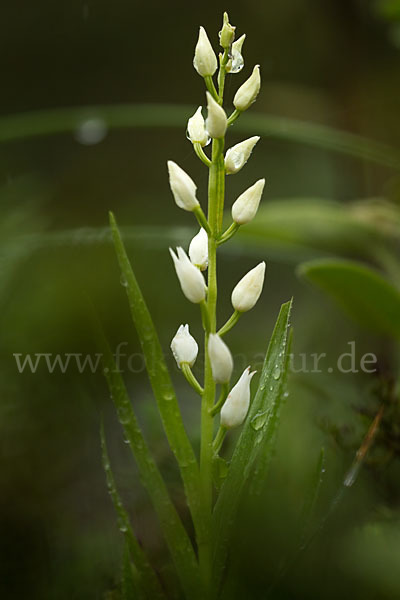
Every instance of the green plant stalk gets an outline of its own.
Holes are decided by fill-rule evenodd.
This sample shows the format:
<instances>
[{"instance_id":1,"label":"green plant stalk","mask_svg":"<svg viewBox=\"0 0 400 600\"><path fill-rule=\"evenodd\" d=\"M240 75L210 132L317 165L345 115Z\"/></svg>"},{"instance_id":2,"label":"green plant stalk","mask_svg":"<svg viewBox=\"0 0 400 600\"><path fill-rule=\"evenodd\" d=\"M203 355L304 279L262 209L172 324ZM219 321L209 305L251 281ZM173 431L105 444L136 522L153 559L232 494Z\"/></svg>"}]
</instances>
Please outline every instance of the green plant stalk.
<instances>
[{"instance_id":1,"label":"green plant stalk","mask_svg":"<svg viewBox=\"0 0 400 600\"><path fill-rule=\"evenodd\" d=\"M224 198L225 176L223 152L224 144L224 139L214 139L212 146L212 162L209 172L208 199L208 219L211 231L209 236L208 257L208 288L207 307L209 319L209 331L205 331L205 367L204 390L201 413L201 434L200 471L201 493L203 512L205 520L206 540L199 548L199 558L200 568L205 585L209 590L211 583L212 571L211 526L212 522L213 492L212 462L213 458L213 416L211 412L214 405L216 388L212 373L208 350L209 333L216 333L217 276L216 261L217 240L222 226L222 217Z\"/></svg>"}]
</instances>

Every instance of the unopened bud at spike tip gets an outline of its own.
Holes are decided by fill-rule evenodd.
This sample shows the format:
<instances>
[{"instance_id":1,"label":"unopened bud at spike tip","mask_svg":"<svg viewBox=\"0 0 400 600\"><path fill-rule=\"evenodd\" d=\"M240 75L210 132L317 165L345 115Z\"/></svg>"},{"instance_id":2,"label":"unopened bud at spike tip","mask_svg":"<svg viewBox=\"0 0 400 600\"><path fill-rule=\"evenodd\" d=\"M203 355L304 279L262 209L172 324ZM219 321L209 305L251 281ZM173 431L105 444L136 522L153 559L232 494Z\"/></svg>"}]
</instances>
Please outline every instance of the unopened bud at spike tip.
<instances>
[{"instance_id":1,"label":"unopened bud at spike tip","mask_svg":"<svg viewBox=\"0 0 400 600\"><path fill-rule=\"evenodd\" d=\"M197 110L193 116L188 120L187 129L187 136L193 144L198 143L203 147L208 144L209 138L205 128L205 121L202 115L202 108L200 105Z\"/></svg>"},{"instance_id":2,"label":"unopened bud at spike tip","mask_svg":"<svg viewBox=\"0 0 400 600\"><path fill-rule=\"evenodd\" d=\"M256 267L251 270L238 282L233 291L231 297L233 308L239 312L246 312L252 309L258 300L261 294L263 286L265 274L265 269L266 267L265 262L261 262Z\"/></svg>"},{"instance_id":3,"label":"unopened bud at spike tip","mask_svg":"<svg viewBox=\"0 0 400 600\"><path fill-rule=\"evenodd\" d=\"M223 16L223 25L221 30L219 33L220 44L223 49L229 49L234 40L236 27L232 26L229 22L229 17L226 11Z\"/></svg>"},{"instance_id":4,"label":"unopened bud at spike tip","mask_svg":"<svg viewBox=\"0 0 400 600\"><path fill-rule=\"evenodd\" d=\"M240 111L244 111L248 109L255 101L259 93L261 84L260 73L259 65L256 65L253 70L252 74L238 90L235 95L233 102L236 109Z\"/></svg>"},{"instance_id":5,"label":"unopened bud at spike tip","mask_svg":"<svg viewBox=\"0 0 400 600\"><path fill-rule=\"evenodd\" d=\"M210 334L208 345L208 350L211 366L214 381L217 383L225 383L229 382L233 369L233 359L230 351L228 347L218 334Z\"/></svg>"},{"instance_id":6,"label":"unopened bud at spike tip","mask_svg":"<svg viewBox=\"0 0 400 600\"><path fill-rule=\"evenodd\" d=\"M189 256L192 263L202 271L206 270L208 265L208 237L207 233L204 228L201 228L197 235L191 240L189 247Z\"/></svg>"},{"instance_id":7,"label":"unopened bud at spike tip","mask_svg":"<svg viewBox=\"0 0 400 600\"><path fill-rule=\"evenodd\" d=\"M189 326L187 325L180 325L170 345L172 352L179 368L181 368L182 363L187 363L191 367L193 366L197 358L198 352L198 344L189 331Z\"/></svg>"},{"instance_id":8,"label":"unopened bud at spike tip","mask_svg":"<svg viewBox=\"0 0 400 600\"><path fill-rule=\"evenodd\" d=\"M198 40L195 49L195 53L193 61L194 67L201 77L213 76L218 67L217 59L204 27L200 26Z\"/></svg>"},{"instance_id":9,"label":"unopened bud at spike tip","mask_svg":"<svg viewBox=\"0 0 400 600\"><path fill-rule=\"evenodd\" d=\"M168 166L170 187L176 203L178 207L191 212L195 210L199 205L196 195L197 186L186 172L173 161L168 161L167 166Z\"/></svg>"},{"instance_id":10,"label":"unopened bud at spike tip","mask_svg":"<svg viewBox=\"0 0 400 600\"><path fill-rule=\"evenodd\" d=\"M244 421L248 412L250 401L250 383L252 378L256 372L250 372L250 367L247 367L236 384L230 392L221 410L221 426L230 429L241 425Z\"/></svg>"},{"instance_id":11,"label":"unopened bud at spike tip","mask_svg":"<svg viewBox=\"0 0 400 600\"><path fill-rule=\"evenodd\" d=\"M225 160L225 169L227 174L234 174L238 172L247 162L255 146L261 137L258 136L254 136L243 141L228 149L226 153Z\"/></svg>"},{"instance_id":12,"label":"unopened bud at spike tip","mask_svg":"<svg viewBox=\"0 0 400 600\"><path fill-rule=\"evenodd\" d=\"M265 184L265 179L260 179L237 198L232 207L232 215L233 221L239 225L243 225L249 223L255 216L257 212L262 195Z\"/></svg>"},{"instance_id":13,"label":"unopened bud at spike tip","mask_svg":"<svg viewBox=\"0 0 400 600\"><path fill-rule=\"evenodd\" d=\"M200 271L191 262L182 247L177 247L177 256L171 248L169 249L181 287L184 294L188 300L196 304L201 302L205 299L206 293L206 286L204 278Z\"/></svg>"},{"instance_id":14,"label":"unopened bud at spike tip","mask_svg":"<svg viewBox=\"0 0 400 600\"><path fill-rule=\"evenodd\" d=\"M206 129L208 133L212 138L217 139L224 137L227 127L227 118L226 114L224 110L214 99L209 92L206 92L207 100L207 107L208 113L206 121Z\"/></svg>"}]
</instances>

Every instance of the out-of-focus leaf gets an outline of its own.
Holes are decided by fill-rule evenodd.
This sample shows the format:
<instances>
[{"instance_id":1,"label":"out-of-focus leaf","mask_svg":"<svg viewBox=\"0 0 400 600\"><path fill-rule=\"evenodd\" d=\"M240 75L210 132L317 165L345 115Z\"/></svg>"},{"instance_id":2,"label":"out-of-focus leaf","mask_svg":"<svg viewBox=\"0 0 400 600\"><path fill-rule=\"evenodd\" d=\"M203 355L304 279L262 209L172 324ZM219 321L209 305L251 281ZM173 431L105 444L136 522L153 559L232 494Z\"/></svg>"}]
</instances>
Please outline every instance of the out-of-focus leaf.
<instances>
[{"instance_id":1,"label":"out-of-focus leaf","mask_svg":"<svg viewBox=\"0 0 400 600\"><path fill-rule=\"evenodd\" d=\"M322 199L292 198L265 201L259 210L256 219L239 230L234 239L238 244L263 246L270 256L282 257L297 262L319 257L321 253L344 256L375 257L374 248L387 244L388 240L400 240L400 208L382 200L377 199L347 204Z\"/></svg>"},{"instance_id":2,"label":"out-of-focus leaf","mask_svg":"<svg viewBox=\"0 0 400 600\"><path fill-rule=\"evenodd\" d=\"M108 454L104 430L102 425L101 430L102 460L107 482L107 487L117 514L119 527L125 538L128 554L127 561L124 558L124 572L127 576L127 584L131 589L133 586L139 599L144 597L143 591L146 590L149 599L161 600L165 599L160 583L137 539L133 531L128 514L125 509L117 489ZM136 596L126 595L127 599ZM131 560L132 561L134 570L132 570ZM129 567L125 569L127 562Z\"/></svg>"},{"instance_id":3,"label":"out-of-focus leaf","mask_svg":"<svg viewBox=\"0 0 400 600\"><path fill-rule=\"evenodd\" d=\"M305 278L333 298L342 309L362 325L381 334L385 334L400 339L400 292L378 272L367 266L356 262L332 260L317 260L300 265L298 272L300 276Z\"/></svg>"},{"instance_id":4,"label":"out-of-focus leaf","mask_svg":"<svg viewBox=\"0 0 400 600\"><path fill-rule=\"evenodd\" d=\"M146 600L146 596L138 583L138 574L135 565L131 562L130 553L127 542L124 546L122 570L121 589L121 600ZM149 600L152 596L148 596Z\"/></svg>"},{"instance_id":5,"label":"out-of-focus leaf","mask_svg":"<svg viewBox=\"0 0 400 600\"><path fill-rule=\"evenodd\" d=\"M110 224L116 252L129 303L132 317L141 345L149 378L169 444L179 466L189 507L191 512L196 532L201 538L204 525L199 491L200 487L198 464L192 446L186 433L173 386L158 336L151 317L130 263L117 225L114 216L110 214Z\"/></svg>"},{"instance_id":6,"label":"out-of-focus leaf","mask_svg":"<svg viewBox=\"0 0 400 600\"><path fill-rule=\"evenodd\" d=\"M287 347L289 320L292 301L282 306L269 344L262 371L257 392L251 406L233 455L226 479L216 503L213 516L214 548L213 568L216 588L220 587L221 581L225 566L230 535L242 493L252 473L255 462L273 434L277 425L273 416L280 413L278 405L282 399L281 391L282 387L281 380L285 375L285 368L287 364Z\"/></svg>"},{"instance_id":7,"label":"out-of-focus leaf","mask_svg":"<svg viewBox=\"0 0 400 600\"><path fill-rule=\"evenodd\" d=\"M0 143L40 136L71 132L76 133L85 122L95 120L105 132L110 128L149 127L180 127L193 113L196 107L187 105L145 104L114 104L45 110L5 116L0 119ZM254 113L244 115L233 125L237 131L278 138L310 145L375 162L400 170L400 154L398 150L387 145L353 134L318 124L266 114Z\"/></svg>"}]
</instances>

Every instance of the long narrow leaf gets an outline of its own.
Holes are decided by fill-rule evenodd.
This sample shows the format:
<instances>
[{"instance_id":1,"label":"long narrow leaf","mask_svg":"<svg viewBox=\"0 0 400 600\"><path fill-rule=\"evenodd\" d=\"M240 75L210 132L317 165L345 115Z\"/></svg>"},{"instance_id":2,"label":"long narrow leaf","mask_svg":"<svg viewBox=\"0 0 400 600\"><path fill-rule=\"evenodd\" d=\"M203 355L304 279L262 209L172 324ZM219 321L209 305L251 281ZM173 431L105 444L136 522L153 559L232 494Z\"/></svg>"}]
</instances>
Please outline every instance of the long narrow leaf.
<instances>
[{"instance_id":1,"label":"long narrow leaf","mask_svg":"<svg viewBox=\"0 0 400 600\"><path fill-rule=\"evenodd\" d=\"M140 478L150 497L160 522L161 528L170 551L180 581L187 598L192 600L202 600L201 585L197 560L191 542L185 529L169 496L166 486L158 468L151 455L140 428L122 377L114 362L110 349L105 344L103 357L105 373L112 398L118 413L118 417L138 466Z\"/></svg>"},{"instance_id":2,"label":"long narrow leaf","mask_svg":"<svg viewBox=\"0 0 400 600\"><path fill-rule=\"evenodd\" d=\"M268 418L268 435L264 435L259 450L258 457L255 463L250 482L250 493L254 495L259 495L263 488L273 456L276 444L277 432L279 427L281 411L283 407L287 386L287 382L290 365L290 356L293 330L290 330L286 347L286 358L283 371L279 377L280 385L274 401L269 407L270 415Z\"/></svg>"},{"instance_id":3,"label":"long narrow leaf","mask_svg":"<svg viewBox=\"0 0 400 600\"><path fill-rule=\"evenodd\" d=\"M106 475L108 490L112 500L118 518L120 530L124 534L129 555L136 570L139 580L134 582L137 593L143 588L146 592L149 600L161 600L165 599L160 583L137 539L132 529L129 517L123 505L117 489L109 458L103 425L102 424L101 431L102 461L104 470Z\"/></svg>"},{"instance_id":4,"label":"long narrow leaf","mask_svg":"<svg viewBox=\"0 0 400 600\"><path fill-rule=\"evenodd\" d=\"M192 447L185 430L172 382L165 362L163 352L152 320L129 260L117 225L114 216L110 213L110 223L117 256L122 276L126 283L126 289L132 317L139 337L146 364L147 371L170 447L176 458L181 474L189 507L191 512L198 540L202 537L203 523L199 489L199 471L197 461Z\"/></svg>"},{"instance_id":5,"label":"long narrow leaf","mask_svg":"<svg viewBox=\"0 0 400 600\"><path fill-rule=\"evenodd\" d=\"M258 389L234 452L228 474L215 507L213 516L214 532L214 569L215 587L219 589L226 562L227 551L231 530L244 487L247 484L260 450L272 435L275 427L275 422L273 417L276 412L276 404L280 397L281 383L287 359L287 345L289 321L292 301L282 305L268 348L261 375Z\"/></svg>"}]
</instances>

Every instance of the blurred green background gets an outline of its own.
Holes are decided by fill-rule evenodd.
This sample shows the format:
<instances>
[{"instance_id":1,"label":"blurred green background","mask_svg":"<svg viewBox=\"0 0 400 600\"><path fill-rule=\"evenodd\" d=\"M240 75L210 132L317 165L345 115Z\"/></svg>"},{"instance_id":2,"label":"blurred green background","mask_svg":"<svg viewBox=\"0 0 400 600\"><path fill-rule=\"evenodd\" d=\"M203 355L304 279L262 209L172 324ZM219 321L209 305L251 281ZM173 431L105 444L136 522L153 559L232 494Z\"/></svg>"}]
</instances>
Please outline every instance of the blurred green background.
<instances>
[{"instance_id":1,"label":"blurred green background","mask_svg":"<svg viewBox=\"0 0 400 600\"><path fill-rule=\"evenodd\" d=\"M94 304L113 348L126 341L122 351L134 356L126 380L148 438L178 506L184 511L181 487L142 368L140 352L107 230L107 210L113 210L123 231L132 262L153 316L173 373L190 436L198 444L200 408L169 357L169 343L180 323L188 322L195 337L201 338L197 309L183 300L167 250L168 245L188 242L195 229L189 215L176 208L167 184L166 159L174 159L196 179L204 203L207 176L185 137L185 125L192 108L204 102L203 82L191 66L199 25L206 27L215 49L223 11L227 9L239 35L246 33L244 71L228 80L228 100L256 62L261 65L263 86L253 112L260 120L238 122L227 142L231 145L264 127L262 137L246 169L227 181L227 204L260 176L268 180L259 219L220 252L219 274L221 323L230 315L230 291L239 278L260 260L268 261L266 287L256 309L244 317L229 337L238 372L250 363L258 367L281 303L294 296L294 354L327 353L320 372L292 374L274 463L261 505L241 517L231 598L399 598L400 588L397 565L400 559L400 423L396 403L390 405L375 446L360 476L311 545L285 570L298 540L298 523L322 445L326 452L326 472L314 518L316 524L326 513L381 402L389 399L398 368L397 344L388 331L369 331L296 274L303 260L336 257L354 259L382 270L395 285L399 285L400 185L400 3L394 0L276 0L221 3L86 1L52 3L3 3L0 59L2 78L0 129L0 351L2 356L0 375L0 590L2 598L63 599L99 599L113 594L120 576L121 542L101 465L99 434L100 414L104 415L114 470L140 540L149 548L152 561L162 571L166 552L145 492L141 488L101 373L80 373L72 361L65 373L50 372L42 362L35 373L19 372L13 354L97 353L89 322L90 303ZM332 367L353 340L358 360L367 351L378 356L378 373L345 374ZM385 147L353 138L336 139L330 131L306 126L307 122L369 138ZM131 105L108 113L100 106ZM134 106L149 104L146 115ZM49 112L63 107L76 111Z\"/></svg>"}]
</instances>

